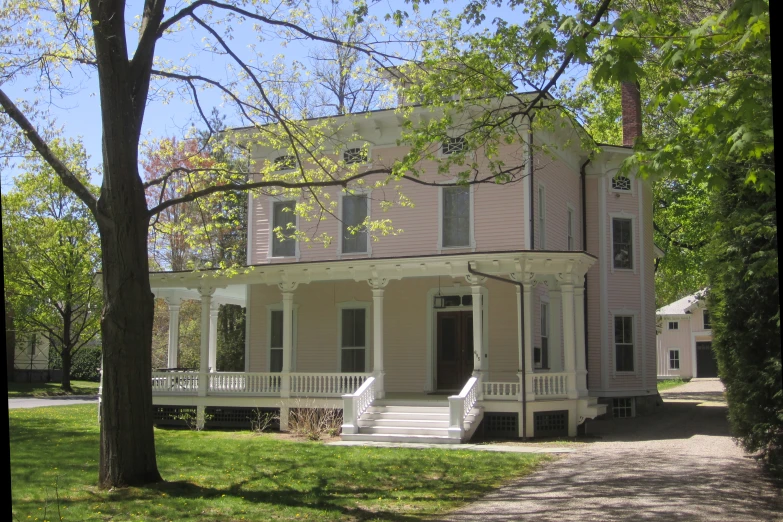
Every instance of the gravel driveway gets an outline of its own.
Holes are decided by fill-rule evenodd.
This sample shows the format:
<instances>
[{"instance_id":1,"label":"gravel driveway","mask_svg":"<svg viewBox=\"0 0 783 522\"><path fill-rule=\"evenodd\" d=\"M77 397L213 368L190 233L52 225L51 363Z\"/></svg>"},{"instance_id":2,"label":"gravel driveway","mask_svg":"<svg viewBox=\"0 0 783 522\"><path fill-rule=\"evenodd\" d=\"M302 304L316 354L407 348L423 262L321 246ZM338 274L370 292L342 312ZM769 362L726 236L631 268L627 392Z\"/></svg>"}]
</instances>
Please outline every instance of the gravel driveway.
<instances>
[{"instance_id":1,"label":"gravel driveway","mask_svg":"<svg viewBox=\"0 0 783 522\"><path fill-rule=\"evenodd\" d=\"M548 464L534 474L500 489L481 500L451 514L449 520L528 520L545 521L618 520L769 521L783 521L783 500L780 489L767 479L755 460L747 456L730 438L722 383L716 379L695 379L689 383L661 393L664 403L660 412L649 416L588 423L587 433L597 437L584 439L591 442L572 445L577 451Z\"/></svg>"}]
</instances>

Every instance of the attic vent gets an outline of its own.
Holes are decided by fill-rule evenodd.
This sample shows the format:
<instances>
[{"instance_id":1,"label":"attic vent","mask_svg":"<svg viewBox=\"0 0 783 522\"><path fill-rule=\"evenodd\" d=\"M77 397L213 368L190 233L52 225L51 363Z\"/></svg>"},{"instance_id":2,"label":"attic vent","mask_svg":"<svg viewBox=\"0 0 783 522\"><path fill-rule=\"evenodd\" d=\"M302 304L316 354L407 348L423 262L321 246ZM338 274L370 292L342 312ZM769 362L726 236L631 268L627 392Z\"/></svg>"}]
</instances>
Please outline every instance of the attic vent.
<instances>
[{"instance_id":1,"label":"attic vent","mask_svg":"<svg viewBox=\"0 0 783 522\"><path fill-rule=\"evenodd\" d=\"M631 182L628 177L620 176L612 178L612 186L611 184L613 190L627 191L631 191Z\"/></svg>"},{"instance_id":2,"label":"attic vent","mask_svg":"<svg viewBox=\"0 0 783 522\"><path fill-rule=\"evenodd\" d=\"M368 159L367 149L362 148L350 148L345 150L343 154L343 158L346 164L366 163Z\"/></svg>"},{"instance_id":3,"label":"attic vent","mask_svg":"<svg viewBox=\"0 0 783 522\"><path fill-rule=\"evenodd\" d=\"M442 145L442 153L445 155L449 155L459 153L464 151L466 147L466 141L464 137L454 137L452 138L446 138Z\"/></svg>"},{"instance_id":4,"label":"attic vent","mask_svg":"<svg viewBox=\"0 0 783 522\"><path fill-rule=\"evenodd\" d=\"M534 412L534 437L545 437L568 436L568 410L562 410L558 411Z\"/></svg>"},{"instance_id":5,"label":"attic vent","mask_svg":"<svg viewBox=\"0 0 783 522\"><path fill-rule=\"evenodd\" d=\"M297 164L295 156L291 155L283 155L275 158L273 162L274 166L276 170L292 170L296 168Z\"/></svg>"}]
</instances>

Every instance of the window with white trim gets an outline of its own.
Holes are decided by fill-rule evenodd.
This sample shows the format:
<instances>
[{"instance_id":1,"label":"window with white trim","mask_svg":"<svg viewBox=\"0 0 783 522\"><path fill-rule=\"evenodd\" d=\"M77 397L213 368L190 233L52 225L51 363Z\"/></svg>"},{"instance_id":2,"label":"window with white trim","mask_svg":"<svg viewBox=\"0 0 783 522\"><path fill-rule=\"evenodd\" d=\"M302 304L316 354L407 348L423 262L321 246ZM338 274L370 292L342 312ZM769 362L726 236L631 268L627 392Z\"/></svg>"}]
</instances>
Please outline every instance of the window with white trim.
<instances>
[{"instance_id":1,"label":"window with white trim","mask_svg":"<svg viewBox=\"0 0 783 522\"><path fill-rule=\"evenodd\" d=\"M341 316L341 337L340 342L341 372L348 373L362 373L366 371L366 364L367 330L366 326L367 312L367 308L343 308L340 310Z\"/></svg>"},{"instance_id":2,"label":"window with white trim","mask_svg":"<svg viewBox=\"0 0 783 522\"><path fill-rule=\"evenodd\" d=\"M622 191L631 191L631 181L629 177L623 176L617 176L613 177L611 182L611 186L613 190Z\"/></svg>"},{"instance_id":3,"label":"window with white trim","mask_svg":"<svg viewBox=\"0 0 783 522\"><path fill-rule=\"evenodd\" d=\"M632 219L626 218L612 218L612 224L613 246L613 267L616 269L633 269L633 255L632 251L633 243L633 232Z\"/></svg>"},{"instance_id":4,"label":"window with white trim","mask_svg":"<svg viewBox=\"0 0 783 522\"><path fill-rule=\"evenodd\" d=\"M538 218L539 228L538 232L539 244L540 249L546 249L546 219L545 188L541 185L539 185L538 193Z\"/></svg>"},{"instance_id":5,"label":"window with white trim","mask_svg":"<svg viewBox=\"0 0 783 522\"><path fill-rule=\"evenodd\" d=\"M273 221L271 234L272 236L272 257L294 257L296 254L296 241L292 238L287 238L279 239L276 229L280 228L283 234L289 235L293 232L293 228L296 224L296 218L294 211L296 203L293 201L275 201L273 204Z\"/></svg>"},{"instance_id":6,"label":"window with white trim","mask_svg":"<svg viewBox=\"0 0 783 522\"><path fill-rule=\"evenodd\" d=\"M283 310L270 310L270 318L269 365L269 372L281 372L283 365Z\"/></svg>"},{"instance_id":7,"label":"window with white trim","mask_svg":"<svg viewBox=\"0 0 783 522\"><path fill-rule=\"evenodd\" d=\"M634 416L634 403L633 398L614 398L612 402L612 412L614 418L630 418Z\"/></svg>"},{"instance_id":8,"label":"window with white trim","mask_svg":"<svg viewBox=\"0 0 783 522\"><path fill-rule=\"evenodd\" d=\"M363 225L368 215L368 198L366 194L357 194L353 195L344 195L342 199L342 253L366 253L368 250L368 231Z\"/></svg>"},{"instance_id":9,"label":"window with white trim","mask_svg":"<svg viewBox=\"0 0 783 522\"><path fill-rule=\"evenodd\" d=\"M677 321L669 321L668 324L668 329L671 330L678 330L679 328L679 322Z\"/></svg>"},{"instance_id":10,"label":"window with white trim","mask_svg":"<svg viewBox=\"0 0 783 522\"><path fill-rule=\"evenodd\" d=\"M616 371L621 372L634 372L634 355L633 316L614 316L614 323L615 351Z\"/></svg>"},{"instance_id":11,"label":"window with white trim","mask_svg":"<svg viewBox=\"0 0 783 522\"><path fill-rule=\"evenodd\" d=\"M452 187L442 187L442 247L467 247L471 246L470 235L470 219L471 215L470 200L470 187L464 186L454 186Z\"/></svg>"},{"instance_id":12,"label":"window with white trim","mask_svg":"<svg viewBox=\"0 0 783 522\"><path fill-rule=\"evenodd\" d=\"M679 350L669 350L669 369L677 370L680 369L680 357Z\"/></svg>"},{"instance_id":13,"label":"window with white trim","mask_svg":"<svg viewBox=\"0 0 783 522\"><path fill-rule=\"evenodd\" d=\"M448 137L443 141L442 146L442 154L449 155L463 152L466 147L466 141L464 137Z\"/></svg>"},{"instance_id":14,"label":"window with white trim","mask_svg":"<svg viewBox=\"0 0 783 522\"><path fill-rule=\"evenodd\" d=\"M573 210L569 207L567 210L567 250L571 252L574 248L574 244L573 227L574 223L573 214Z\"/></svg>"},{"instance_id":15,"label":"window with white trim","mask_svg":"<svg viewBox=\"0 0 783 522\"><path fill-rule=\"evenodd\" d=\"M703 328L706 330L711 330L711 317L709 312L706 308L703 311Z\"/></svg>"},{"instance_id":16,"label":"window with white trim","mask_svg":"<svg viewBox=\"0 0 783 522\"><path fill-rule=\"evenodd\" d=\"M539 369L548 369L549 367L548 349L549 331L549 312L548 303L542 302L540 318L541 322L540 329L540 338L541 344L540 348L535 348L534 359L534 368Z\"/></svg>"},{"instance_id":17,"label":"window with white trim","mask_svg":"<svg viewBox=\"0 0 783 522\"><path fill-rule=\"evenodd\" d=\"M347 149L343 153L343 161L347 164L367 163L368 159L368 154L366 148L362 147L356 147Z\"/></svg>"}]
</instances>

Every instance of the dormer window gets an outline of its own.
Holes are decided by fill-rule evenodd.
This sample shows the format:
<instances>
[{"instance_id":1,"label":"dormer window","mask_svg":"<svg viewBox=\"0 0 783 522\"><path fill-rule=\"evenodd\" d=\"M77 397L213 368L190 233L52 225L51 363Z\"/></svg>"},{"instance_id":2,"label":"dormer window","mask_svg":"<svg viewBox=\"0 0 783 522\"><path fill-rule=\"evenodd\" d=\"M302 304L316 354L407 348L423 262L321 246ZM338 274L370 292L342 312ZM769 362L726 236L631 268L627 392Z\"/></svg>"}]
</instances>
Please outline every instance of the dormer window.
<instances>
[{"instance_id":1,"label":"dormer window","mask_svg":"<svg viewBox=\"0 0 783 522\"><path fill-rule=\"evenodd\" d=\"M455 137L451 138L447 138L443 141L442 146L442 154L447 155L455 154L463 152L466 148L466 141L464 137Z\"/></svg>"},{"instance_id":2,"label":"dormer window","mask_svg":"<svg viewBox=\"0 0 783 522\"><path fill-rule=\"evenodd\" d=\"M612 178L611 186L613 190L622 191L631 191L631 181L628 177L624 176L616 176Z\"/></svg>"},{"instance_id":3,"label":"dormer window","mask_svg":"<svg viewBox=\"0 0 783 522\"><path fill-rule=\"evenodd\" d=\"M297 165L296 157L292 155L283 155L275 158L273 162L276 171L280 171L291 170L296 169Z\"/></svg>"},{"instance_id":4,"label":"dormer window","mask_svg":"<svg viewBox=\"0 0 783 522\"><path fill-rule=\"evenodd\" d=\"M346 164L367 163L368 159L367 149L358 147L356 148L352 148L346 149L343 153L343 159Z\"/></svg>"}]
</instances>

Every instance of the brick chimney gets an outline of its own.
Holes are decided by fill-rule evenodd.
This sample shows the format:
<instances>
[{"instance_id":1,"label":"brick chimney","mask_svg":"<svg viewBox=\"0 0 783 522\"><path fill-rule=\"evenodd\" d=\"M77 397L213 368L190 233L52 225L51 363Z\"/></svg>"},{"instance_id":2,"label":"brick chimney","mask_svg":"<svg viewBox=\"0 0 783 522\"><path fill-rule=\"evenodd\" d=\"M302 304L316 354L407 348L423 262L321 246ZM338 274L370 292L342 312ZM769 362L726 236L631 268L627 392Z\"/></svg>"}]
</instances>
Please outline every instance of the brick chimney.
<instances>
[{"instance_id":1,"label":"brick chimney","mask_svg":"<svg viewBox=\"0 0 783 522\"><path fill-rule=\"evenodd\" d=\"M634 146L637 137L642 136L642 111L641 106L640 91L638 82L621 82L622 123L623 131L623 146Z\"/></svg>"}]
</instances>

